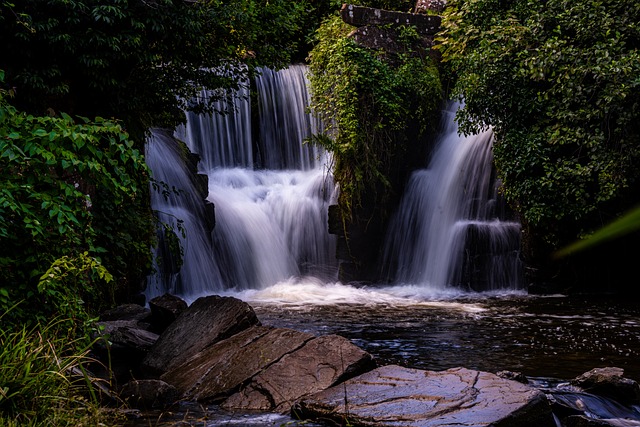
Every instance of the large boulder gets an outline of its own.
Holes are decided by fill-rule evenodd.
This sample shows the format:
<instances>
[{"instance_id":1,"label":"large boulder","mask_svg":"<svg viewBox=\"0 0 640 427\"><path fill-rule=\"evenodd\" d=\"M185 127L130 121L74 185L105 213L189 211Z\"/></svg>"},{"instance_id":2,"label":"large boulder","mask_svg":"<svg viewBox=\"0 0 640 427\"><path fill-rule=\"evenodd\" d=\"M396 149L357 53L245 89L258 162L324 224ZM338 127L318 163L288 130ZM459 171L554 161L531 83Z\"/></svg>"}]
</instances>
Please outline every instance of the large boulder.
<instances>
[{"instance_id":1,"label":"large boulder","mask_svg":"<svg viewBox=\"0 0 640 427\"><path fill-rule=\"evenodd\" d=\"M325 389L333 385L356 375L369 371L376 366L372 356L353 344L346 338L336 335L327 335L315 338L309 341L302 347L291 353L285 354L280 360L266 368L252 378L248 385L233 395L222 404L223 409L244 409L289 412L293 404L302 397Z\"/></svg>"},{"instance_id":2,"label":"large boulder","mask_svg":"<svg viewBox=\"0 0 640 427\"><path fill-rule=\"evenodd\" d=\"M314 337L310 334L288 329L259 326L255 326L207 348L200 352L185 363L175 366L161 377L162 380L176 387L184 399L208 403L220 401L237 391L241 385L273 363L281 359L285 355L301 347Z\"/></svg>"},{"instance_id":3,"label":"large boulder","mask_svg":"<svg viewBox=\"0 0 640 427\"><path fill-rule=\"evenodd\" d=\"M394 365L388 365L356 377L341 384L300 400L293 409L296 415L304 418L333 420L339 423L346 421L352 426L435 427L455 426L530 427L556 427L548 401L543 393L519 382L503 379L493 374L461 368L457 368L436 372L405 368Z\"/></svg>"},{"instance_id":4,"label":"large boulder","mask_svg":"<svg viewBox=\"0 0 640 427\"><path fill-rule=\"evenodd\" d=\"M193 303L165 330L144 359L141 367L144 374L148 377L158 377L171 369L184 363L201 351L252 326L260 324L252 308L243 301L230 297L208 296L199 298Z\"/></svg>"}]
</instances>

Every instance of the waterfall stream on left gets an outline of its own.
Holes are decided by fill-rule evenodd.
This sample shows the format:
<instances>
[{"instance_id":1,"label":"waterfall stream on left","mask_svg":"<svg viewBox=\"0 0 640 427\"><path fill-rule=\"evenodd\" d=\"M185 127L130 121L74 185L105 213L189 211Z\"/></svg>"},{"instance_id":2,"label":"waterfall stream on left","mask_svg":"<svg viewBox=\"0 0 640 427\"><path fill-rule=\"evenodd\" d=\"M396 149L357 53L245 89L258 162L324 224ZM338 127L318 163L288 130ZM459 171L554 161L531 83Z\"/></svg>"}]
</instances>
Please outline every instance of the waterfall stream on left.
<instances>
[{"instance_id":1,"label":"waterfall stream on left","mask_svg":"<svg viewBox=\"0 0 640 427\"><path fill-rule=\"evenodd\" d=\"M202 295L234 290L262 289L280 282L306 276L336 281L337 271L335 256L335 237L327 234L327 206L336 198L336 190L328 166L328 157L323 150L305 143L305 139L319 130L319 123L307 111L306 66L296 65L277 72L265 68L255 81L258 97L260 132L251 132L251 107L246 89L235 94L232 105L218 105L219 109L229 110L227 114L199 115L187 113L187 124L171 135L155 129L147 145L146 157L157 185L169 184L165 191L153 191L152 205L161 222L172 226L182 246L184 263L178 268L167 267L167 251L160 246L156 271L150 278L146 293L149 299L169 291L190 300ZM215 207L215 226L210 233L205 225L207 213L184 163L185 155L173 137L184 141L190 151L199 155L198 171L208 177L208 199Z\"/></svg>"}]
</instances>

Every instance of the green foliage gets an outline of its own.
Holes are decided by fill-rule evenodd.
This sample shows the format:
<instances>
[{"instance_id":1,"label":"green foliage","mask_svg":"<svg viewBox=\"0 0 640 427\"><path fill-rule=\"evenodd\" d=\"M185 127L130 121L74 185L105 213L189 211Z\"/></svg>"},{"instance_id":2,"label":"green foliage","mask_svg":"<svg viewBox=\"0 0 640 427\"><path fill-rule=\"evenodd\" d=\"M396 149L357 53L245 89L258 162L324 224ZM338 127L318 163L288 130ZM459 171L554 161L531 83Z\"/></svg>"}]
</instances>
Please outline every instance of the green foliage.
<instances>
[{"instance_id":1,"label":"green foliage","mask_svg":"<svg viewBox=\"0 0 640 427\"><path fill-rule=\"evenodd\" d=\"M541 234L544 241L556 247L592 230L637 202L640 173L640 129L637 121L640 111L640 5L640 1L589 0L538 2L531 0L454 0L445 14L442 33L439 38L443 59L457 79L453 93L464 98L465 107L459 116L464 130L468 132L491 125L496 132L495 159L507 198L519 211L526 226Z\"/></svg>"},{"instance_id":2,"label":"green foliage","mask_svg":"<svg viewBox=\"0 0 640 427\"><path fill-rule=\"evenodd\" d=\"M133 177L147 172L146 166L141 155L118 123L97 118L94 122L80 117L80 124L65 113L60 117L38 117L19 112L7 102L7 91L0 91L0 221L0 309L4 312L17 301L26 301L23 305L11 312L6 318L38 320L57 314L81 318L85 317L80 302L102 298L103 304L109 304L114 290L106 286L111 280L111 276L100 263L99 256L125 261L130 251L110 252L100 245L103 224L94 222L96 196L98 192L114 207L129 211L130 207L147 190L139 188ZM147 246L145 255L139 261L150 263Z\"/></svg>"},{"instance_id":3,"label":"green foliage","mask_svg":"<svg viewBox=\"0 0 640 427\"><path fill-rule=\"evenodd\" d=\"M103 267L98 259L89 256L88 251L75 257L63 256L55 260L47 271L40 277L37 287L38 293L52 306L57 308L57 316L73 318L85 312L85 302L82 298L90 298L91 305L98 307L102 304L97 297L102 296L93 289L96 284L108 285L113 279L112 275Z\"/></svg>"},{"instance_id":4,"label":"green foliage","mask_svg":"<svg viewBox=\"0 0 640 427\"><path fill-rule=\"evenodd\" d=\"M326 124L326 134L314 139L334 154L334 175L341 188L339 204L344 212L348 213L361 202L363 191L379 191L378 201L382 202L390 191L391 173L408 145L405 131L410 123L419 123L423 131L429 128L441 99L441 90L438 72L428 56L424 58L409 51L391 59L379 52L358 46L348 35L352 28L343 23L337 16L326 21L320 28L317 36L318 42L310 54L310 80L313 110L321 116ZM407 40L411 38L407 30Z\"/></svg>"},{"instance_id":5,"label":"green foliage","mask_svg":"<svg viewBox=\"0 0 640 427\"><path fill-rule=\"evenodd\" d=\"M88 377L82 366L89 362L88 351L66 334L60 335L61 326L57 321L52 321L44 327L30 330L24 326L12 331L0 328L0 425L31 426L51 425L56 426L98 425L108 421L104 411L100 411L96 400L91 398L94 379Z\"/></svg>"},{"instance_id":6,"label":"green foliage","mask_svg":"<svg viewBox=\"0 0 640 427\"><path fill-rule=\"evenodd\" d=\"M16 107L41 116L48 108L91 117L117 117L124 122L129 133L141 145L148 128L152 126L172 127L185 120L183 110L202 88L232 88L241 84L239 70L244 64L277 67L288 65L292 53L296 50L302 30L299 25L307 3L282 0L219 0L197 1L165 0L141 1L115 0L22 0L18 2L0 2L0 43L3 47L0 68L6 71L8 83L16 88Z\"/></svg>"}]
</instances>

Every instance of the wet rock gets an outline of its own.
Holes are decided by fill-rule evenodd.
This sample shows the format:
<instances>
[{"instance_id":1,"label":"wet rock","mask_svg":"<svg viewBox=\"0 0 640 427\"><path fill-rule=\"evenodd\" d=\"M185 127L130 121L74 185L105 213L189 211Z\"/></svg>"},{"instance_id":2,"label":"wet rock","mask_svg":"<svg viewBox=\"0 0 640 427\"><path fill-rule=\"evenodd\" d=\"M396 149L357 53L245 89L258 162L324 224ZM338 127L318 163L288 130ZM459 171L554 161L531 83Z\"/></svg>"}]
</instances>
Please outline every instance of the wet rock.
<instances>
[{"instance_id":1,"label":"wet rock","mask_svg":"<svg viewBox=\"0 0 640 427\"><path fill-rule=\"evenodd\" d=\"M500 371L495 374L501 378L515 381L519 382L523 384L528 384L529 382L525 375L520 372L506 371Z\"/></svg>"},{"instance_id":2,"label":"wet rock","mask_svg":"<svg viewBox=\"0 0 640 427\"><path fill-rule=\"evenodd\" d=\"M141 354L146 354L160 336L140 326L139 322L135 320L117 320L115 321L98 322L97 325L102 328L101 333L110 344L111 350L128 351Z\"/></svg>"},{"instance_id":3,"label":"wet rock","mask_svg":"<svg viewBox=\"0 0 640 427\"><path fill-rule=\"evenodd\" d=\"M134 304L124 304L103 312L100 316L100 321L132 320L140 321L148 319L150 315L150 310L140 305Z\"/></svg>"},{"instance_id":4,"label":"wet rock","mask_svg":"<svg viewBox=\"0 0 640 427\"><path fill-rule=\"evenodd\" d=\"M294 402L302 397L325 389L337 383L375 368L375 363L372 356L353 344L348 339L335 335L328 335L315 338L309 341L302 347L291 353L284 355L280 360L263 370L252 378L248 385L225 401L221 407L228 409L245 409L289 412Z\"/></svg>"},{"instance_id":5,"label":"wet rock","mask_svg":"<svg viewBox=\"0 0 640 427\"><path fill-rule=\"evenodd\" d=\"M152 316L151 321L154 330L160 333L165 330L170 324L174 322L181 313L186 310L188 306L185 301L178 297L167 293L161 296L154 298L149 301L149 305Z\"/></svg>"},{"instance_id":6,"label":"wet rock","mask_svg":"<svg viewBox=\"0 0 640 427\"><path fill-rule=\"evenodd\" d=\"M174 404L179 398L179 394L175 388L163 381L157 380L133 380L124 385L120 393L120 397L130 405L135 408L147 410L154 409L164 409Z\"/></svg>"},{"instance_id":7,"label":"wet rock","mask_svg":"<svg viewBox=\"0 0 640 427\"><path fill-rule=\"evenodd\" d=\"M418 370L388 365L354 378L344 383L300 400L293 410L300 417L313 419L324 418L340 423L347 419L352 426L437 427L451 426L534 427L556 427L547 399L543 393L520 383L500 378L494 374L460 368L455 368L440 372Z\"/></svg>"},{"instance_id":8,"label":"wet rock","mask_svg":"<svg viewBox=\"0 0 640 427\"><path fill-rule=\"evenodd\" d=\"M136 376L141 375L138 368L141 362L158 339L158 335L148 330L149 325L136 320L116 320L96 323L100 328L100 339L96 339L93 349L95 355L104 367L95 366L94 369L106 378L112 376L116 383L121 384L130 380L132 375ZM112 373L103 372L106 366L110 367Z\"/></svg>"},{"instance_id":9,"label":"wet rock","mask_svg":"<svg viewBox=\"0 0 640 427\"><path fill-rule=\"evenodd\" d=\"M142 362L142 371L149 377L157 377L182 364L201 351L252 326L259 323L254 311L248 304L236 298L215 296L206 296L198 299L181 314L161 335Z\"/></svg>"},{"instance_id":10,"label":"wet rock","mask_svg":"<svg viewBox=\"0 0 640 427\"><path fill-rule=\"evenodd\" d=\"M596 368L581 375L571 381L572 385L579 387L586 392L601 396L608 397L623 404L630 405L640 404L640 385L635 381L624 377L624 370L616 367L605 367L603 368Z\"/></svg>"},{"instance_id":11,"label":"wet rock","mask_svg":"<svg viewBox=\"0 0 640 427\"><path fill-rule=\"evenodd\" d=\"M254 326L207 348L197 354L187 362L176 366L163 375L161 379L176 387L184 399L195 400L202 402L215 402L223 400L238 390L241 385L285 355L301 347L314 337L310 334L288 329L259 326Z\"/></svg>"}]
</instances>

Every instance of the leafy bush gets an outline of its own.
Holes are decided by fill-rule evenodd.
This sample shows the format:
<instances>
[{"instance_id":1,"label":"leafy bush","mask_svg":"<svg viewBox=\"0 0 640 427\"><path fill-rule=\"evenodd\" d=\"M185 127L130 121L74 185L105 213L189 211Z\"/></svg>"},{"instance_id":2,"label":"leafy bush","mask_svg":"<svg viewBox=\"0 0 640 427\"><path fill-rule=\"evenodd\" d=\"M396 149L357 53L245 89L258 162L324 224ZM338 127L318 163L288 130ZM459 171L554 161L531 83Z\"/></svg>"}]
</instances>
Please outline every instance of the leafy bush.
<instances>
[{"instance_id":1,"label":"leafy bush","mask_svg":"<svg viewBox=\"0 0 640 427\"><path fill-rule=\"evenodd\" d=\"M17 88L16 104L21 110L38 115L49 109L87 116L116 117L124 122L129 133L141 149L147 129L154 126L172 127L185 120L183 111L202 88L233 88L241 84L242 73L237 72L244 64L277 67L287 66L299 40L301 16L308 5L306 1L291 2L286 0L228 0L190 1L158 0L146 1L108 0L22 0L13 2L0 1L0 44L4 47L0 59L0 68L6 71L8 84Z\"/></svg>"},{"instance_id":2,"label":"leafy bush","mask_svg":"<svg viewBox=\"0 0 640 427\"><path fill-rule=\"evenodd\" d=\"M84 318L84 314L70 309L68 303L79 309L78 301L99 301L107 305L112 303L115 290L107 287L112 278L100 261L100 256L114 260L127 255L127 251L113 253L100 246L102 230L94 221L96 194L102 192L101 198L108 201L115 208L131 206L148 189L141 189L132 176L146 174L146 166L142 157L119 124L98 118L94 121L81 118L79 123L66 114L59 117L38 117L19 112L7 102L8 92L0 90L0 223L0 308L3 312L18 301L26 302L7 315L22 321L44 319L59 314ZM150 261L148 244L139 262Z\"/></svg>"},{"instance_id":3,"label":"leafy bush","mask_svg":"<svg viewBox=\"0 0 640 427\"><path fill-rule=\"evenodd\" d=\"M383 203L393 192L394 171L398 171L398 163L406 160L404 156L411 141L407 129L415 125L423 132L431 131L442 96L438 70L428 56L422 56L411 50L412 37L409 29L399 31L407 42L406 51L395 55L362 47L347 35L354 29L345 24L337 16L324 21L317 34L317 43L310 53L310 83L312 95L312 107L323 119L326 124L326 133L314 139L334 154L334 175L341 188L339 203L343 212L348 214L361 203L364 191L378 192L377 202Z\"/></svg>"},{"instance_id":4,"label":"leafy bush","mask_svg":"<svg viewBox=\"0 0 640 427\"><path fill-rule=\"evenodd\" d=\"M640 1L590 0L541 2L530 0L453 0L445 14L440 47L445 61L456 78L454 93L465 99L465 107L460 116L464 130L468 132L491 125L496 132L495 159L507 199L521 214L528 236L541 236L542 244L555 248L590 232L635 204L640 183L640 130L638 119L640 112L640 25Z\"/></svg>"}]
</instances>

